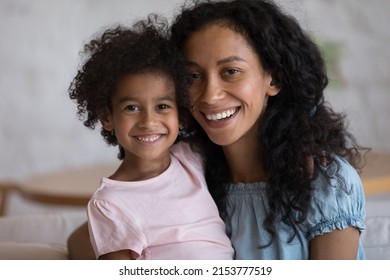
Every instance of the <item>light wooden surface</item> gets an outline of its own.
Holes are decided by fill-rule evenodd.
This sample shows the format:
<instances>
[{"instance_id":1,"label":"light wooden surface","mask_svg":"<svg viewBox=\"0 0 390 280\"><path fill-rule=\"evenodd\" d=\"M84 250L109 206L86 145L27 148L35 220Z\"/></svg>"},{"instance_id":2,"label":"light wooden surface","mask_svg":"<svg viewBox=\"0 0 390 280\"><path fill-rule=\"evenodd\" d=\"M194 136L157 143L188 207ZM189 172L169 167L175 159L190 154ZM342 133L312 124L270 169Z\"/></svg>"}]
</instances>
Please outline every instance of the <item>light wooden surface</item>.
<instances>
[{"instance_id":1,"label":"light wooden surface","mask_svg":"<svg viewBox=\"0 0 390 280\"><path fill-rule=\"evenodd\" d=\"M25 198L40 202L55 204L70 205L74 205L79 206L86 205L91 196L99 186L101 177L106 176L110 176L115 170L117 166L113 165L99 165L94 166L64 170L47 174L34 176L22 183L19 183L18 190L22 195Z\"/></svg>"},{"instance_id":2,"label":"light wooden surface","mask_svg":"<svg viewBox=\"0 0 390 280\"><path fill-rule=\"evenodd\" d=\"M7 205L8 197L10 193L11 192L18 189L18 186L12 182L3 182L1 183L0 184L0 216L4 215Z\"/></svg>"},{"instance_id":3,"label":"light wooden surface","mask_svg":"<svg viewBox=\"0 0 390 280\"><path fill-rule=\"evenodd\" d=\"M99 187L100 180L102 176L110 176L116 169L119 164L101 165L64 170L47 174L34 176L26 180L22 183L6 183L0 184L0 217L6 208L6 199L10 191L18 191L24 198L39 202L52 204L81 206L86 205L94 191ZM363 185L366 195L385 193L390 193L390 154L376 154L374 153L367 156L367 162L361 175Z\"/></svg>"},{"instance_id":4,"label":"light wooden surface","mask_svg":"<svg viewBox=\"0 0 390 280\"><path fill-rule=\"evenodd\" d=\"M384 193L390 193L390 154L384 154L372 153L367 156L367 161L366 165L363 169L361 176L362 181L366 196L367 195L377 194Z\"/></svg>"}]
</instances>

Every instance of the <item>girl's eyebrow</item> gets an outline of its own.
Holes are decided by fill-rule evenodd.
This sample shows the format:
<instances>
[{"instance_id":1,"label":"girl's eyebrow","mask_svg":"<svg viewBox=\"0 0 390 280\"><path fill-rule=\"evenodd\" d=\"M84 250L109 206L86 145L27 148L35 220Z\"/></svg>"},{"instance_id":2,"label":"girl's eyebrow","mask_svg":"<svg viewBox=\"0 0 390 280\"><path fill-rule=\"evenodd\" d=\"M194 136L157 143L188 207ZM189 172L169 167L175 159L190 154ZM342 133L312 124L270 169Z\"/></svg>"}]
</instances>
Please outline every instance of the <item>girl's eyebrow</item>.
<instances>
[{"instance_id":1,"label":"girl's eyebrow","mask_svg":"<svg viewBox=\"0 0 390 280\"><path fill-rule=\"evenodd\" d=\"M118 103L128 102L129 101L133 101L133 102L137 101L137 99L133 97L129 96L123 96L125 97L121 97L118 101Z\"/></svg>"},{"instance_id":2,"label":"girl's eyebrow","mask_svg":"<svg viewBox=\"0 0 390 280\"><path fill-rule=\"evenodd\" d=\"M159 96L156 98L154 98L158 101L167 101L176 102L175 96L171 94L167 94L165 95ZM130 96L124 96L117 101L120 103L129 102L138 102L139 100L138 98Z\"/></svg>"},{"instance_id":3,"label":"girl's eyebrow","mask_svg":"<svg viewBox=\"0 0 390 280\"><path fill-rule=\"evenodd\" d=\"M168 94L157 98L157 100L164 101L169 101L176 102L175 96Z\"/></svg>"}]
</instances>

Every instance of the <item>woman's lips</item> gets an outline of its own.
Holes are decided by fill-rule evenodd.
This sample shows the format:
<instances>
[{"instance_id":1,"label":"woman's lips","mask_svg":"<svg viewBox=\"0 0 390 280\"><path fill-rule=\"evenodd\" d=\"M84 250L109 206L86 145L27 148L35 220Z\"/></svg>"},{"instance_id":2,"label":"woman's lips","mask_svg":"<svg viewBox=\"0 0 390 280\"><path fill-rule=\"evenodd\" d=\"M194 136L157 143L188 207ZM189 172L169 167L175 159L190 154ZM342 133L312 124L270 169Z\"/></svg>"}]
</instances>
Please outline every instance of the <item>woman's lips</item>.
<instances>
[{"instance_id":1,"label":"woman's lips","mask_svg":"<svg viewBox=\"0 0 390 280\"><path fill-rule=\"evenodd\" d=\"M234 107L236 108L233 108L216 113L204 113L205 116L207 120L212 121L219 121L230 117L235 114L238 110L238 107Z\"/></svg>"}]
</instances>

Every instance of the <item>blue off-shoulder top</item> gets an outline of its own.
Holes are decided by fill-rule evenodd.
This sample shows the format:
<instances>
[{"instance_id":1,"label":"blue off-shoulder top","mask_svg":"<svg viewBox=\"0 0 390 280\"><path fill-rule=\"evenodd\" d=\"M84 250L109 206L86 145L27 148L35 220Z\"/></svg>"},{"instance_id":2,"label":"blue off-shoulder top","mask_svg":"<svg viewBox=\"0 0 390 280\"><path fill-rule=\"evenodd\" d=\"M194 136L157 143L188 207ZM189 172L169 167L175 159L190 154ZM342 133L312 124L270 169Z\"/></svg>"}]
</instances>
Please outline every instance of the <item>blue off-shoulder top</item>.
<instances>
[{"instance_id":1,"label":"blue off-shoulder top","mask_svg":"<svg viewBox=\"0 0 390 280\"><path fill-rule=\"evenodd\" d=\"M269 247L259 248L270 241L270 234L262 227L267 213L268 201L265 191L267 186L265 182L250 183L227 184L226 209L225 222L227 231L235 250L235 259L264 259L269 260L286 259L304 260L309 259L309 242L315 237L337 229L341 230L350 227L356 227L361 233L365 228L364 224L365 216L365 199L361 180L355 169L343 158L334 155L334 161L324 171L331 175L330 180L326 180L324 175L321 171L319 175L313 182L312 202L305 221L300 224L296 224L297 234L290 243L291 229L282 222L276 224L276 237ZM360 240L356 259L365 259L363 247Z\"/></svg>"}]
</instances>

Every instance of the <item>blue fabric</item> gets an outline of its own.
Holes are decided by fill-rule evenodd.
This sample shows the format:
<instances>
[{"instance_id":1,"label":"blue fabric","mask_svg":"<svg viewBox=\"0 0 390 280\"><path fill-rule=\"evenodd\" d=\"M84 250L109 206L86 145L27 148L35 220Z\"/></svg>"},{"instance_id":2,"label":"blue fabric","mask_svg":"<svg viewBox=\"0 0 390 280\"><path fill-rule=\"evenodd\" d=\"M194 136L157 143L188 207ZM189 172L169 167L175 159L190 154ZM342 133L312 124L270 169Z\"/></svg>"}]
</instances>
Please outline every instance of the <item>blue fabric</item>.
<instances>
[{"instance_id":1,"label":"blue fabric","mask_svg":"<svg viewBox=\"0 0 390 280\"><path fill-rule=\"evenodd\" d=\"M298 233L291 243L288 243L291 231L284 223L277 223L276 240L268 247L259 250L259 245L266 244L270 241L270 236L263 226L268 207L268 202L265 191L267 184L262 182L246 184L242 183L234 184L227 184L226 211L225 222L228 234L236 251L235 259L293 259L302 260L309 259L309 241L319 235L338 229L342 230L349 227L354 227L361 231L365 229L364 223L365 217L365 199L362 184L359 176L353 167L341 157L334 157L335 161L327 168L326 173L333 175L328 183L321 172L313 183L314 188L312 202L305 222L296 226ZM364 250L360 241L357 259L365 259Z\"/></svg>"}]
</instances>

